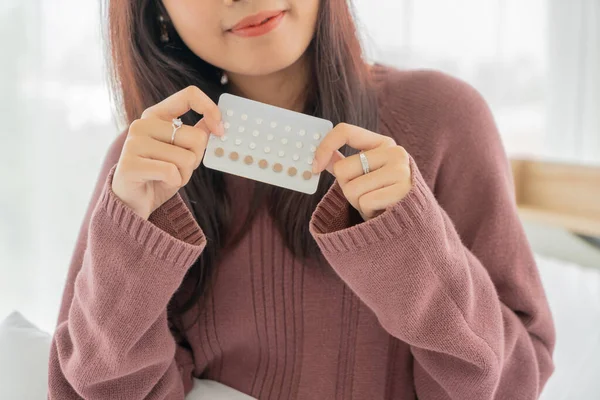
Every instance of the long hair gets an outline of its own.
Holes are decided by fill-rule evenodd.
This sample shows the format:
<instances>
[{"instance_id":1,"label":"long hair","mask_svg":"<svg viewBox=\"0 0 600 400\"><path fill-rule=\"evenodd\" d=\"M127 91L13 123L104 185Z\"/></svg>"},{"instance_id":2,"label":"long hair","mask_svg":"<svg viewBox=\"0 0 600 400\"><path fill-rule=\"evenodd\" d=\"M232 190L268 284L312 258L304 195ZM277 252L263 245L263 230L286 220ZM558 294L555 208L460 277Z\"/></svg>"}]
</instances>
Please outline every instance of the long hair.
<instances>
[{"instance_id":1,"label":"long hair","mask_svg":"<svg viewBox=\"0 0 600 400\"><path fill-rule=\"evenodd\" d=\"M170 41L166 44L161 43L158 16L167 14L160 0L107 0L108 23L109 67L113 100L127 124L140 117L143 110L161 101L170 95L190 85L196 85L215 101L226 88L220 85L220 70L196 56L183 42L171 26L169 31ZM191 289L184 300L170 305L170 316L180 316L195 306L209 287L211 274L218 263L219 256L226 247L235 245L249 228L261 205L267 202L269 212L282 236L284 243L296 257L320 259L320 252L308 229L310 217L316 206L333 183L334 178L327 173L323 174L316 193L311 196L262 184L256 184L249 212L235 238L227 240L231 221L230 200L226 191L223 173L206 168L201 164L184 189L195 217L208 239L205 249L189 270L183 282ZM304 112L337 123L344 122L377 131L378 118L376 94L369 79L368 68L362 57L362 51L351 10L347 0L321 0L315 34L307 50L310 63L311 75ZM191 111L182 117L186 124L195 124L201 116ZM361 216L350 206L350 221L356 223ZM347 156L357 152L345 145L340 151Z\"/></svg>"}]
</instances>

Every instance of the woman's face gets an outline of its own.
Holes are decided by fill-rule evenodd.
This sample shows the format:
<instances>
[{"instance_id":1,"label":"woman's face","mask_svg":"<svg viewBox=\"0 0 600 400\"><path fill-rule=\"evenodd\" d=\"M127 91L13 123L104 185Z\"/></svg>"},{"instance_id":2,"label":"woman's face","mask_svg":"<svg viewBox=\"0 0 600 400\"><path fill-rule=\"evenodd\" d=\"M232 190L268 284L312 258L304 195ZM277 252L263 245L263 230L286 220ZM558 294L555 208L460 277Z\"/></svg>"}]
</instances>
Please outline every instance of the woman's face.
<instances>
[{"instance_id":1,"label":"woman's face","mask_svg":"<svg viewBox=\"0 0 600 400\"><path fill-rule=\"evenodd\" d=\"M198 56L207 62L229 72L245 75L257 76L270 74L286 68L296 62L305 52L314 34L320 0L163 0L172 24L186 45Z\"/></svg>"}]
</instances>

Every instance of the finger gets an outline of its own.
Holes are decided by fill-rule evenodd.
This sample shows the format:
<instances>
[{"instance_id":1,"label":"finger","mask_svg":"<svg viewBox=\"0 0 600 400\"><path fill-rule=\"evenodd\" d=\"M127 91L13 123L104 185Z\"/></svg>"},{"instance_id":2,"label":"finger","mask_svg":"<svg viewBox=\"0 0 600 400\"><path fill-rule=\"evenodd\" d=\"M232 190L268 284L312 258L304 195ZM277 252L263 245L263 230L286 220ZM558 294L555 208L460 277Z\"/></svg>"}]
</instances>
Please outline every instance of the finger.
<instances>
[{"instance_id":1,"label":"finger","mask_svg":"<svg viewBox=\"0 0 600 400\"><path fill-rule=\"evenodd\" d=\"M164 161L176 165L184 181L187 181L195 169L198 163L195 153L186 149L176 146L170 145L149 137L139 136L128 137L126 145L135 146L133 152L140 157Z\"/></svg>"},{"instance_id":2,"label":"finger","mask_svg":"<svg viewBox=\"0 0 600 400\"><path fill-rule=\"evenodd\" d=\"M337 125L333 130L328 133L319 145L316 151L315 156L316 165L315 172L321 172L328 164L335 151L339 149L346 144L353 148L360 150L368 150L383 146L389 147L396 144L393 139L353 125L343 123Z\"/></svg>"},{"instance_id":3,"label":"finger","mask_svg":"<svg viewBox=\"0 0 600 400\"><path fill-rule=\"evenodd\" d=\"M361 196L358 200L359 209L369 218L371 218L402 200L407 194L410 188L402 183L398 183L373 191L369 192Z\"/></svg>"},{"instance_id":4,"label":"finger","mask_svg":"<svg viewBox=\"0 0 600 400\"><path fill-rule=\"evenodd\" d=\"M220 135L224 134L224 129L222 123L222 115L217 105L203 92L197 86L189 86L145 110L142 115L141 119L156 118L171 122L172 118L177 118L192 109L198 113L203 115L210 130Z\"/></svg>"},{"instance_id":5,"label":"finger","mask_svg":"<svg viewBox=\"0 0 600 400\"><path fill-rule=\"evenodd\" d=\"M326 167L326 170L332 174L335 177L334 167L335 163L344 159L345 159L345 157L340 151L336 151L331 158L329 162ZM313 173L315 171L314 167L313 169Z\"/></svg>"},{"instance_id":6,"label":"finger","mask_svg":"<svg viewBox=\"0 0 600 400\"><path fill-rule=\"evenodd\" d=\"M399 171L392 167L384 167L370 173L362 175L357 178L344 183L337 179L343 191L348 200L358 205L358 199L367 193L391 186L403 180L402 174L409 176L409 171Z\"/></svg>"},{"instance_id":7,"label":"finger","mask_svg":"<svg viewBox=\"0 0 600 400\"><path fill-rule=\"evenodd\" d=\"M136 171L139 178L139 182L159 181L163 182L172 187L181 187L182 185L183 179L176 165L165 161L145 158L137 157L135 163L136 163L135 168L131 168L131 170Z\"/></svg>"},{"instance_id":8,"label":"finger","mask_svg":"<svg viewBox=\"0 0 600 400\"><path fill-rule=\"evenodd\" d=\"M201 123L203 119L198 122L195 126L183 125L176 131L173 144L172 142L173 136L173 128L170 122L157 119L141 119L133 121L129 129L130 135L148 136L165 143L172 144L189 150L193 150L200 145L207 142L210 133L205 123Z\"/></svg>"},{"instance_id":9,"label":"finger","mask_svg":"<svg viewBox=\"0 0 600 400\"><path fill-rule=\"evenodd\" d=\"M334 173L341 185L356 178L364 174L360 158L360 154L355 154L335 163L333 167ZM395 160L396 156L395 152L390 148L378 148L371 150L365 151L364 154L369 165L369 170L372 172L390 163L394 163L401 160Z\"/></svg>"}]
</instances>

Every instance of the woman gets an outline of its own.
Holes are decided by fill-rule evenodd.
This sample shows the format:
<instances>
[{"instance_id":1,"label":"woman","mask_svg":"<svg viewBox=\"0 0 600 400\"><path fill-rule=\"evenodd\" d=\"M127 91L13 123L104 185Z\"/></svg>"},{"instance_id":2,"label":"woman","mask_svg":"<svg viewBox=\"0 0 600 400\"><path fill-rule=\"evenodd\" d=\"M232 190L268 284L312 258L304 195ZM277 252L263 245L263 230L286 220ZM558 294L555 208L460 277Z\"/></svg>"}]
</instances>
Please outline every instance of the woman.
<instances>
[{"instance_id":1,"label":"woman","mask_svg":"<svg viewBox=\"0 0 600 400\"><path fill-rule=\"evenodd\" d=\"M120 94L129 127L110 148L72 260L50 358L49 389L52 399L182 399L198 377L216 380L259 399L537 399L553 368L554 327L535 264L516 212L507 160L490 111L478 93L462 81L431 71L400 71L364 63L346 0L162 0L111 0L108 10L116 93ZM223 134L220 112L214 102L223 91L329 119L336 125L315 152L315 172L324 172L317 194L308 196L207 169L201 163L209 133ZM363 169L357 150L364 151L370 170ZM185 124L177 130L173 126L180 115Z\"/></svg>"}]
</instances>

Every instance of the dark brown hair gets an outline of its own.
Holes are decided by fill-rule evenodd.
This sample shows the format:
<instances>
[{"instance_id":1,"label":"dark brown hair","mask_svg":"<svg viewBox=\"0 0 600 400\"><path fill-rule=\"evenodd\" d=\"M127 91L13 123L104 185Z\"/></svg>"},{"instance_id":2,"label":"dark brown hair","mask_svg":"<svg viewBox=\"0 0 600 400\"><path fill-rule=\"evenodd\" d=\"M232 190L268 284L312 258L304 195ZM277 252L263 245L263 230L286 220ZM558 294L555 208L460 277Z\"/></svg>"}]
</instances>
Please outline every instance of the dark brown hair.
<instances>
[{"instance_id":1,"label":"dark brown hair","mask_svg":"<svg viewBox=\"0 0 600 400\"><path fill-rule=\"evenodd\" d=\"M115 104L120 107L128 124L139 117L143 110L161 101L166 97L190 85L196 85L215 101L226 88L220 85L220 70L197 57L181 40L170 24L168 25L170 40L165 44L161 43L158 16L167 14L160 0L108 0L108 35L110 50L111 87ZM232 240L228 231L230 220L230 200L226 191L223 173L201 166L194 173L185 190L195 216L208 239L207 247L188 272L185 281L193 288L185 300L170 309L172 314L181 315L198 303L208 286L212 270L217 263L219 255L226 247L235 245L246 231L259 208L265 201L287 247L298 258L319 258L320 252L308 230L309 219L316 206L333 182L333 177L327 173L323 174L316 194L311 196L257 183L248 216L238 235ZM336 123L344 122L376 131L378 118L376 96L369 80L367 64L363 61L361 48L348 0L321 0L315 34L308 50L312 76L304 112ZM200 116L191 111L182 117L185 123L194 124ZM351 221L357 222L361 216L351 207ZM357 151L346 146L340 151L347 156Z\"/></svg>"}]
</instances>

